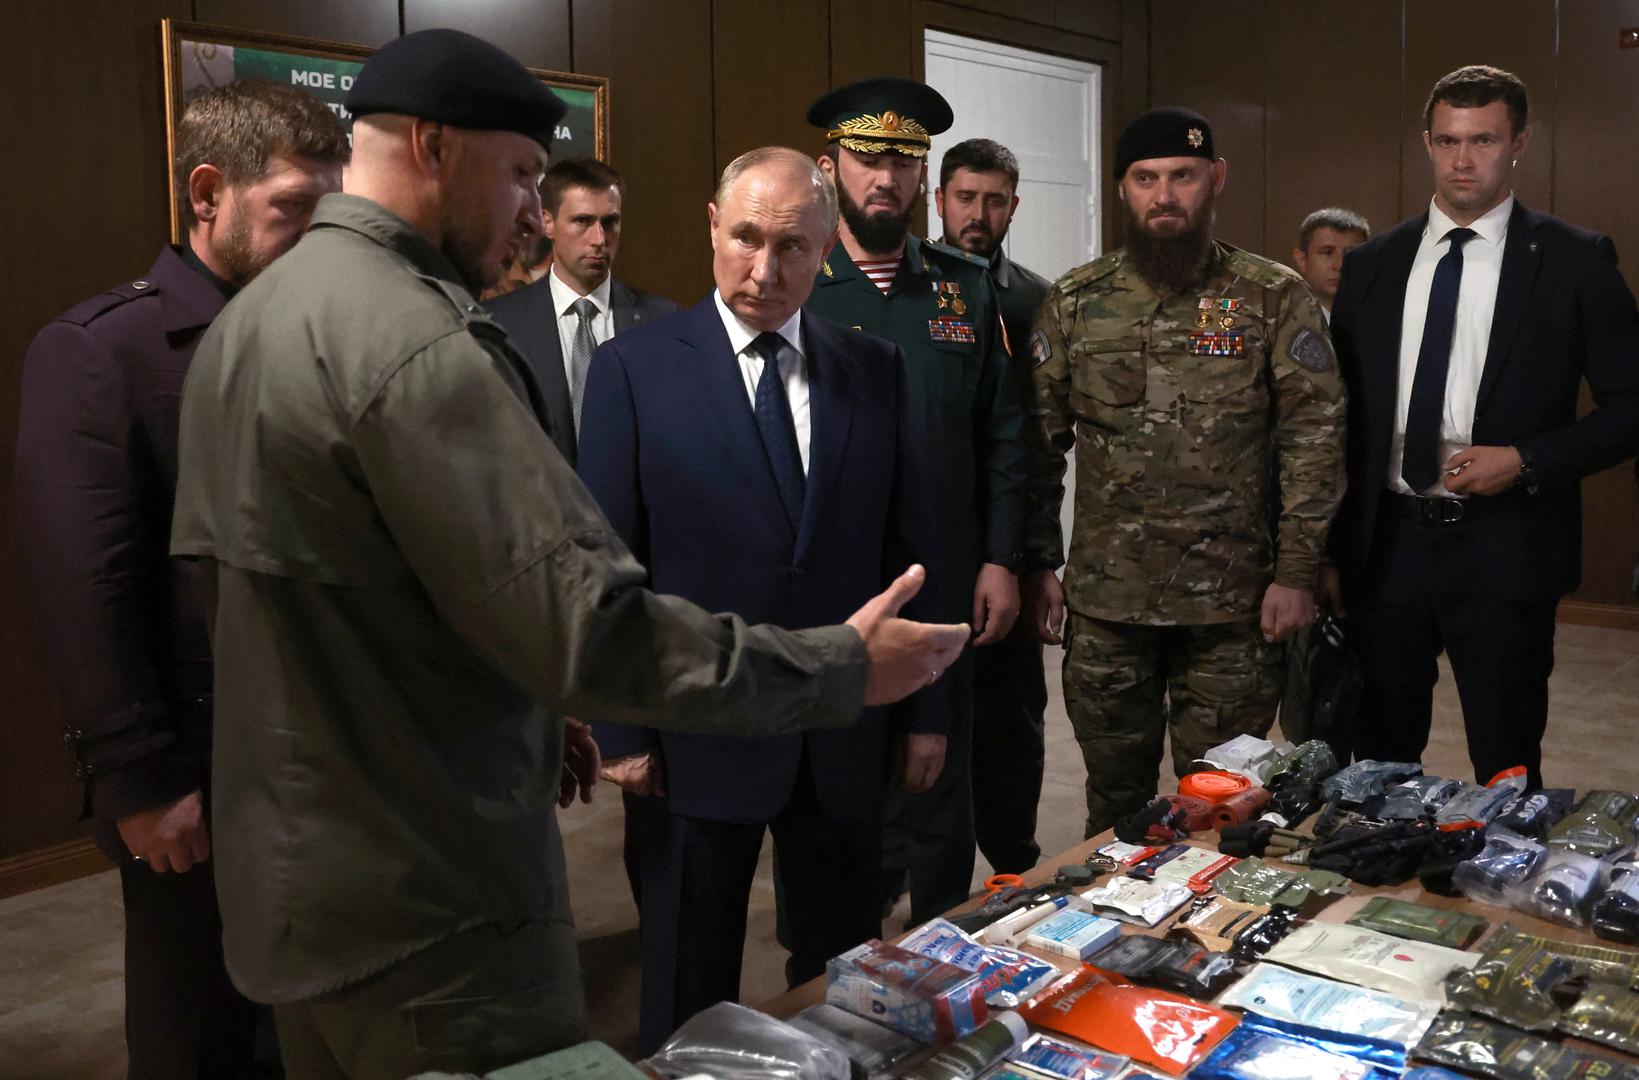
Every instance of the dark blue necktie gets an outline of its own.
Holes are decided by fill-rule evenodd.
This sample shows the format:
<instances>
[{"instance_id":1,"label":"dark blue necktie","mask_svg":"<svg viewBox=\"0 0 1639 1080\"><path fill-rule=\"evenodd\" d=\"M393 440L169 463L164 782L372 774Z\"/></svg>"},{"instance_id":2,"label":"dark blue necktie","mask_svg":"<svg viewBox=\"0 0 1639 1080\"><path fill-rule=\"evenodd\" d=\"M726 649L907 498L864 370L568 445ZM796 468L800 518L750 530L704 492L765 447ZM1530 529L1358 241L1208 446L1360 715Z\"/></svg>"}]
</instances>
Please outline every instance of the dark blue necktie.
<instances>
[{"instance_id":1,"label":"dark blue necktie","mask_svg":"<svg viewBox=\"0 0 1639 1080\"><path fill-rule=\"evenodd\" d=\"M1440 446L1445 394L1463 266L1463 245L1477 234L1473 229L1458 227L1445 234L1451 246L1435 267L1407 417L1401 475L1413 492L1420 494L1436 484L1442 473Z\"/></svg>"},{"instance_id":2,"label":"dark blue necktie","mask_svg":"<svg viewBox=\"0 0 1639 1080\"><path fill-rule=\"evenodd\" d=\"M782 502L794 530L799 527L805 498L805 478L791 408L780 373L778 358L783 339L776 332L764 332L753 341L752 348L763 360L763 368L755 389L755 418Z\"/></svg>"}]
</instances>

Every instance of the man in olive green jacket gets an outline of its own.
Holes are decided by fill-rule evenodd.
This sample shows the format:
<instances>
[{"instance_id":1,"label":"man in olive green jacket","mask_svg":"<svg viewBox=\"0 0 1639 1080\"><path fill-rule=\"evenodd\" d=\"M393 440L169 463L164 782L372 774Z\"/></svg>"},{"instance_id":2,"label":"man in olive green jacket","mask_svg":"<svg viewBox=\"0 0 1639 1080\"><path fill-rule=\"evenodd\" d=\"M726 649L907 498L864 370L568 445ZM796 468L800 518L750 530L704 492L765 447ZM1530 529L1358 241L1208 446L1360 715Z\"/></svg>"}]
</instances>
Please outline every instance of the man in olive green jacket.
<instances>
[{"instance_id":1,"label":"man in olive green jacket","mask_svg":"<svg viewBox=\"0 0 1639 1080\"><path fill-rule=\"evenodd\" d=\"M566 735L561 715L720 734L768 734L852 724L864 704L891 701L933 680L960 654L966 627L925 627L892 617L922 579L914 570L845 625L793 633L753 626L644 591L644 577L548 438L528 366L473 298L540 224L539 180L561 104L509 56L469 35L431 30L391 42L360 72L347 105L357 118L345 193L322 200L309 235L233 301L201 343L184 388L173 554L206 559L215 579L217 876L229 973L250 998L275 1004L286 1071L293 1077L398 1077L425 1070L481 1072L583 1038L582 1003L555 802L590 797L599 757L582 725Z\"/></svg>"}]
</instances>

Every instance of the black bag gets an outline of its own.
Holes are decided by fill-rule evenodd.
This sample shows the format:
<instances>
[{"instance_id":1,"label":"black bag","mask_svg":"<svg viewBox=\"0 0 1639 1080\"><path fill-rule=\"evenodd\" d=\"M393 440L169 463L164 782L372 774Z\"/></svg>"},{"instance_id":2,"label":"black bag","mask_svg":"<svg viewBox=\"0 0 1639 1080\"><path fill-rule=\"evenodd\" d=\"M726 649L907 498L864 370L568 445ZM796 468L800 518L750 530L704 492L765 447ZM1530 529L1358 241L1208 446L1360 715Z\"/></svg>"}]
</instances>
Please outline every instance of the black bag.
<instances>
[{"instance_id":1,"label":"black bag","mask_svg":"<svg viewBox=\"0 0 1639 1080\"><path fill-rule=\"evenodd\" d=\"M1361 703L1363 677L1358 659L1348 645L1343 622L1323 613L1312 626L1290 639L1287 645L1285 683L1279 716L1283 735L1295 744L1311 739L1324 740L1333 750L1340 765L1350 762L1355 723Z\"/></svg>"}]
</instances>

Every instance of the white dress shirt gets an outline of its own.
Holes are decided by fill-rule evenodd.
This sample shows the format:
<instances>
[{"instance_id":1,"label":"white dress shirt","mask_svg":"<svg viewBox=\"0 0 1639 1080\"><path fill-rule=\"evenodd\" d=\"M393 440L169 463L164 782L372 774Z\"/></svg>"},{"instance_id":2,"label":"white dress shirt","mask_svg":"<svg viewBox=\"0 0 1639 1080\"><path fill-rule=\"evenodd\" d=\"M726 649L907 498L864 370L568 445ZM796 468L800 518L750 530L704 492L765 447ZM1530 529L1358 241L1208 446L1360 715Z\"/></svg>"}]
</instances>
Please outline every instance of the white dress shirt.
<instances>
[{"instance_id":1,"label":"white dress shirt","mask_svg":"<svg viewBox=\"0 0 1639 1080\"><path fill-rule=\"evenodd\" d=\"M809 468L811 435L810 396L799 309L777 332L786 344L779 352L779 373L792 413L802 467L806 476ZM727 307L719 292L714 291L713 297L733 350L737 357L751 407L755 410L756 388L763 372L764 360L751 346L760 332L747 326Z\"/></svg>"},{"instance_id":2,"label":"white dress shirt","mask_svg":"<svg viewBox=\"0 0 1639 1080\"><path fill-rule=\"evenodd\" d=\"M1489 343L1509 219L1515 201L1511 193L1502 203L1468 225L1477 234L1462 247L1463 263L1441 424L1439 460L1443 463L1453 454L1470 447L1478 391ZM1401 333L1394 432L1386 484L1396 493L1457 497L1443 487L1443 477L1424 492L1413 492L1401 476L1406 426L1435 268L1451 247L1446 234L1458 226L1431 201L1428 221L1407 281Z\"/></svg>"},{"instance_id":3,"label":"white dress shirt","mask_svg":"<svg viewBox=\"0 0 1639 1080\"><path fill-rule=\"evenodd\" d=\"M566 283L557 275L555 264L548 274L552 299L560 341L560 353L568 385L573 386L572 349L580 318L571 308L582 297L573 286ZM611 294L612 275L607 275L598 287L584 298L591 300L598 309L592 320L592 333L596 344L601 345L614 335Z\"/></svg>"}]
</instances>

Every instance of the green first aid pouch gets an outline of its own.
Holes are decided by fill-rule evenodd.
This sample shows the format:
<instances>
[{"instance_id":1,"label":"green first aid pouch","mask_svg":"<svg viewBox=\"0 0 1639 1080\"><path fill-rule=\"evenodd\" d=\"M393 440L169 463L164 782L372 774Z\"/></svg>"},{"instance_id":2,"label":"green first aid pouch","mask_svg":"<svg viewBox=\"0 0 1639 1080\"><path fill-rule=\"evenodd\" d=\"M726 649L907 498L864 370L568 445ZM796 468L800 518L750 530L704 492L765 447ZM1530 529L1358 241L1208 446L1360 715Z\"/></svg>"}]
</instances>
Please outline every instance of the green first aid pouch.
<instances>
[{"instance_id":1,"label":"green first aid pouch","mask_svg":"<svg viewBox=\"0 0 1639 1080\"><path fill-rule=\"evenodd\" d=\"M1484 917L1383 897L1373 897L1347 923L1405 938L1460 949L1466 948L1482 934L1489 924Z\"/></svg>"},{"instance_id":2,"label":"green first aid pouch","mask_svg":"<svg viewBox=\"0 0 1639 1080\"><path fill-rule=\"evenodd\" d=\"M1578 1001L1566 1013L1559 1029L1570 1035L1607 1045L1634 1055L1639 1055L1639 995L1620 986L1608 983L1594 983L1589 986Z\"/></svg>"},{"instance_id":3,"label":"green first aid pouch","mask_svg":"<svg viewBox=\"0 0 1639 1080\"><path fill-rule=\"evenodd\" d=\"M1242 859L1214 879L1213 886L1217 893L1231 900L1253 904L1299 907L1312 896L1348 892L1348 880L1341 875L1330 871L1318 870L1289 871L1269 864L1258 857Z\"/></svg>"},{"instance_id":4,"label":"green first aid pouch","mask_svg":"<svg viewBox=\"0 0 1639 1080\"><path fill-rule=\"evenodd\" d=\"M1446 979L1446 997L1450 1004L1492 1017L1524 1030L1550 1032L1560 1020L1560 1009L1552 997L1555 989L1576 976L1573 965L1566 959L1534 945L1511 939L1488 947L1474 968L1452 972Z\"/></svg>"}]
</instances>

